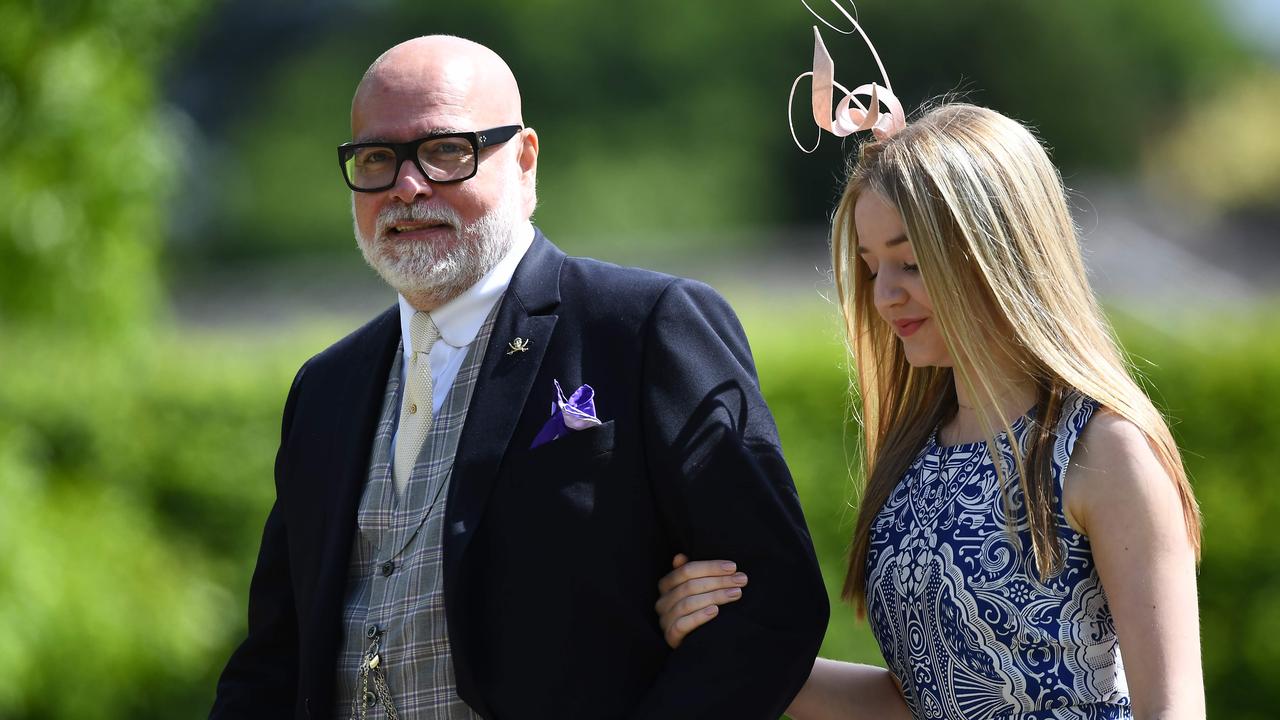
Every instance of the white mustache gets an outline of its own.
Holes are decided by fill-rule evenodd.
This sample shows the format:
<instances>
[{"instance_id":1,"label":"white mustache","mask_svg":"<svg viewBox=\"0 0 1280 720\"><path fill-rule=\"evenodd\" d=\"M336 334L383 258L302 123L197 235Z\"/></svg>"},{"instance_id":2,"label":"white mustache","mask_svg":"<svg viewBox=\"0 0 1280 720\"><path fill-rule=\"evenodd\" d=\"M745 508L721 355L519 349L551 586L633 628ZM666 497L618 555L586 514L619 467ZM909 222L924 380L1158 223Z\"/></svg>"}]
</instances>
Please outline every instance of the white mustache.
<instances>
[{"instance_id":1,"label":"white mustache","mask_svg":"<svg viewBox=\"0 0 1280 720\"><path fill-rule=\"evenodd\" d=\"M460 216L451 208L431 205L424 203L416 203L409 205L395 203L388 205L381 210L378 216L376 226L376 236L383 237L393 224L404 222L422 222L445 223L456 229L461 228L462 224Z\"/></svg>"}]
</instances>

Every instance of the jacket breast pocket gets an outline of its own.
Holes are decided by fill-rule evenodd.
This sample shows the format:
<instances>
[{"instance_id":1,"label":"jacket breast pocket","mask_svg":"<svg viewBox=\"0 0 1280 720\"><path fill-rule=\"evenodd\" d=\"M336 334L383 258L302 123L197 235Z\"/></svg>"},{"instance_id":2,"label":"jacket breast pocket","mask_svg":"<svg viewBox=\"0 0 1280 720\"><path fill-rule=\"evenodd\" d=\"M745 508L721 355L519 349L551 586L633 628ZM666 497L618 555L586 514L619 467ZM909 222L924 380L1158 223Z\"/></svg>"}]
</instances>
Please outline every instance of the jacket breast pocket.
<instances>
[{"instance_id":1,"label":"jacket breast pocket","mask_svg":"<svg viewBox=\"0 0 1280 720\"><path fill-rule=\"evenodd\" d=\"M548 463L575 463L592 460L612 452L614 445L614 436L615 420L610 420L597 426L577 431L570 430L567 434L529 450L525 460L531 466L539 468Z\"/></svg>"},{"instance_id":2,"label":"jacket breast pocket","mask_svg":"<svg viewBox=\"0 0 1280 720\"><path fill-rule=\"evenodd\" d=\"M510 483L532 507L552 505L572 516L585 517L593 515L598 482L603 482L613 455L615 436L615 422L611 420L594 427L569 433L554 440L531 449L517 457L508 469Z\"/></svg>"}]
</instances>

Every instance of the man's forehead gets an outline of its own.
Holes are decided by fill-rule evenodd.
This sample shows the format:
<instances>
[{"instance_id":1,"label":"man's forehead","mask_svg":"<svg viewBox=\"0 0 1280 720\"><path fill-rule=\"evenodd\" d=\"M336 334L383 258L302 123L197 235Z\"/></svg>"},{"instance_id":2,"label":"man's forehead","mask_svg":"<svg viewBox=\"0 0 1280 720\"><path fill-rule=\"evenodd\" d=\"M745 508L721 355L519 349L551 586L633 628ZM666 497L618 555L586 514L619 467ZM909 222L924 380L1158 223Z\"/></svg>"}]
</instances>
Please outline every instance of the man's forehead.
<instances>
[{"instance_id":1,"label":"man's forehead","mask_svg":"<svg viewBox=\"0 0 1280 720\"><path fill-rule=\"evenodd\" d=\"M393 88L374 88L369 93L361 95L353 106L352 119L353 139L359 141L367 139L408 139L434 133L475 130L474 109L466 96L455 92L414 92ZM389 135L406 135L411 137L395 138Z\"/></svg>"},{"instance_id":2,"label":"man's forehead","mask_svg":"<svg viewBox=\"0 0 1280 720\"><path fill-rule=\"evenodd\" d=\"M405 73L400 67L380 68L362 82L352 105L352 133L355 141L409 139L435 133L478 130L483 123L500 124L494 118L505 120L500 98L476 84L476 73L464 67L466 63L449 63L442 73Z\"/></svg>"}]
</instances>

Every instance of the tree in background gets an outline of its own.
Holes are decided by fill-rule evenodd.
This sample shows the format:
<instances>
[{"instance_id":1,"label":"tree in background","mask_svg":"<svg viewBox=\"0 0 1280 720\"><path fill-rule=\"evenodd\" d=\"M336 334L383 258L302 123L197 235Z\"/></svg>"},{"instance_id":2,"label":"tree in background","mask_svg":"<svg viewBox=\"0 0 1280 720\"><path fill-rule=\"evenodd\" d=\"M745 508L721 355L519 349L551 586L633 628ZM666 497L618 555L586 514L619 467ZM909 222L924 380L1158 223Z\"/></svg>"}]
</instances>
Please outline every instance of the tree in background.
<instances>
[{"instance_id":1,"label":"tree in background","mask_svg":"<svg viewBox=\"0 0 1280 720\"><path fill-rule=\"evenodd\" d=\"M821 226L834 203L850 144L826 141L812 157L795 149L786 125L786 91L812 58L812 19L798 0L752 0L731 5L680 0L626 0L605 4L571 0L492 0L453 14L415 0L394 0L376 5L328 6L337 23L298 17L288 38L292 54L238 32L209 38L222 46L193 58L236 56L247 70L242 82L227 84L214 121L194 112L216 154L199 166L201 193L190 194L206 224L184 226L184 245L205 256L242 259L299 252L352 254L346 191L334 167L331 146L347 139L347 114L352 90L365 66L383 49L412 35L439 32L464 35L494 47L508 60L521 83L526 119L543 137L538 224L575 252L635 257L636 247L648 253L721 252L751 243L753 230L784 225ZM1131 173L1142 149L1208 85L1243 64L1245 55L1211 0L1074 0L1068 3L1019 0L859 0L857 10L886 63L895 89L909 108L953 90L1036 126L1068 176L1084 172ZM862 42L826 32L839 80L850 85L879 78ZM236 5L237 26L253 26L254 13L275 18L277 10ZM806 121L805 82L794 108L802 139L817 137ZM836 10L822 1L809 4L836 22ZM257 53L268 62L248 62Z\"/></svg>"},{"instance_id":2,"label":"tree in background","mask_svg":"<svg viewBox=\"0 0 1280 720\"><path fill-rule=\"evenodd\" d=\"M171 191L182 152L173 121L160 104L155 85L156 68L192 16L198 0L58 0L54 2L7 2L0 5L0 146L5 160L0 165L0 193L6 210L0 226L0 324L11 326L38 323L53 323L68 333L86 333L99 340L109 339L154 317L161 302L156 266L166 219L164 200Z\"/></svg>"},{"instance_id":3,"label":"tree in background","mask_svg":"<svg viewBox=\"0 0 1280 720\"><path fill-rule=\"evenodd\" d=\"M1280 92L1280 72L1263 66L1252 71L1229 77L1213 85L1147 155L1146 170L1155 183L1167 185L1171 192L1197 201L1208 208L1226 212L1267 212L1280 215Z\"/></svg>"}]
</instances>

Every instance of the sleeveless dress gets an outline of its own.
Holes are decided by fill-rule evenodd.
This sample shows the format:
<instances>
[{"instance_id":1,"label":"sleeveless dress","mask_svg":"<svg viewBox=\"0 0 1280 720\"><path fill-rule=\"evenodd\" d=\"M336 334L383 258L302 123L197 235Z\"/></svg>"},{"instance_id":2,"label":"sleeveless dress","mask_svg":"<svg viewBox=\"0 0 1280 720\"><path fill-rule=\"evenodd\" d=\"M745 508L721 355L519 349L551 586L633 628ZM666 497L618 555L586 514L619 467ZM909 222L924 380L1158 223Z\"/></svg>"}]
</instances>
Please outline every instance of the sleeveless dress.
<instances>
[{"instance_id":1,"label":"sleeveless dress","mask_svg":"<svg viewBox=\"0 0 1280 720\"><path fill-rule=\"evenodd\" d=\"M984 442L941 447L935 430L878 513L872 526L867 563L867 611L872 630L915 718L1034 720L1049 718L1102 719L1131 718L1129 697L1112 617L1094 563L1088 538L1069 527L1062 510L1063 474L1076 441L1098 404L1076 393L1066 399L1053 448L1057 534L1066 558L1063 569L1043 582L1037 573L1016 472L1009 473L1013 490L1002 500L998 477ZM1031 417L1024 416L1010 426L1024 449L1030 441ZM1007 436L996 437L1007 468L1015 468ZM1006 509L1012 511L1016 533L1010 533Z\"/></svg>"}]
</instances>

